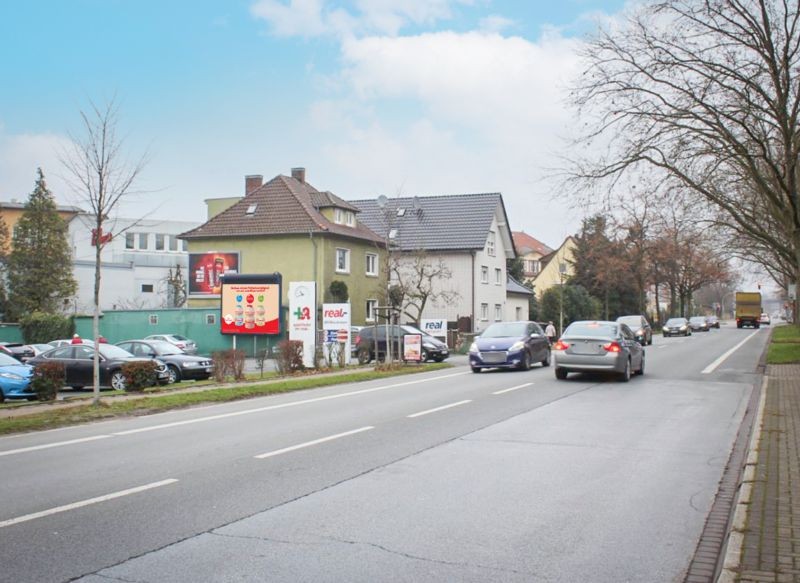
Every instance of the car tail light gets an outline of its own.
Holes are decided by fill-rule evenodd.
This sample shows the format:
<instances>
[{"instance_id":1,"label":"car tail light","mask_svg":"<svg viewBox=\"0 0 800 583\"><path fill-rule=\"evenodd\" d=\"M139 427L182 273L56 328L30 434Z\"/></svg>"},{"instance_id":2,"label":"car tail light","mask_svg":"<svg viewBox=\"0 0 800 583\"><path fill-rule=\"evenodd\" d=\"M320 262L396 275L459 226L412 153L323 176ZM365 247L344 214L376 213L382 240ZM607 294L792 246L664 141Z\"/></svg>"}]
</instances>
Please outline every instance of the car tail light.
<instances>
[{"instance_id":1,"label":"car tail light","mask_svg":"<svg viewBox=\"0 0 800 583\"><path fill-rule=\"evenodd\" d=\"M357 335L354 342L356 343L354 344L359 344L361 342L361 338L360 335Z\"/></svg>"},{"instance_id":2,"label":"car tail light","mask_svg":"<svg viewBox=\"0 0 800 583\"><path fill-rule=\"evenodd\" d=\"M565 350L569 348L569 344L560 340L559 340L552 346L552 350Z\"/></svg>"},{"instance_id":3,"label":"car tail light","mask_svg":"<svg viewBox=\"0 0 800 583\"><path fill-rule=\"evenodd\" d=\"M603 349L607 351L608 352L617 353L621 352L621 347L619 343L615 342L610 342L608 343L603 345Z\"/></svg>"}]
</instances>

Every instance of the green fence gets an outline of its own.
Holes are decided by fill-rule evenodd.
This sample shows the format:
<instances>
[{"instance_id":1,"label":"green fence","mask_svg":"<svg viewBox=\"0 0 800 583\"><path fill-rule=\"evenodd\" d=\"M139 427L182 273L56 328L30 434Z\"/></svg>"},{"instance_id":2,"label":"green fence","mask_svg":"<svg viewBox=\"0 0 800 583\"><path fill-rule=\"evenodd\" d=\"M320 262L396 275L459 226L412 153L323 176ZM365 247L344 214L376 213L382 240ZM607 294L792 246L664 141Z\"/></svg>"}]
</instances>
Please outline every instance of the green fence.
<instances>
[{"instance_id":1,"label":"green fence","mask_svg":"<svg viewBox=\"0 0 800 583\"><path fill-rule=\"evenodd\" d=\"M19 343L23 341L22 333L18 323L0 323L0 341L3 342Z\"/></svg>"}]
</instances>

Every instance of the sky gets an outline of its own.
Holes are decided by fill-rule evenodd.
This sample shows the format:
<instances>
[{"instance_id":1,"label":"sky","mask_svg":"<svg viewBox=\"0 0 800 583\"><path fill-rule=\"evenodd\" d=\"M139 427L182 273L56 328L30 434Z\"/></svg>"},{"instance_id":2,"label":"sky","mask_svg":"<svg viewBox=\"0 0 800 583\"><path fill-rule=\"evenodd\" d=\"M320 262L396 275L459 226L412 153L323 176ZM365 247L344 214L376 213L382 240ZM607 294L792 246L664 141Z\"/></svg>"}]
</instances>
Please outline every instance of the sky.
<instances>
[{"instance_id":1,"label":"sky","mask_svg":"<svg viewBox=\"0 0 800 583\"><path fill-rule=\"evenodd\" d=\"M127 160L148 157L136 193L119 209L122 217L206 221L205 199L243 195L245 174L262 174L266 180L304 166L309 183L347 199L501 192L513 231L523 230L553 248L580 227L580 212L570 208L553 175L578 120L567 104L569 82L581 69L578 52L598 21L620 16L626 0L226 0L28 0L0 2L0 201L25 200L33 189L38 166L59 203L89 208L67 185L60 154L81 131L80 112L117 100L118 130Z\"/></svg>"}]
</instances>

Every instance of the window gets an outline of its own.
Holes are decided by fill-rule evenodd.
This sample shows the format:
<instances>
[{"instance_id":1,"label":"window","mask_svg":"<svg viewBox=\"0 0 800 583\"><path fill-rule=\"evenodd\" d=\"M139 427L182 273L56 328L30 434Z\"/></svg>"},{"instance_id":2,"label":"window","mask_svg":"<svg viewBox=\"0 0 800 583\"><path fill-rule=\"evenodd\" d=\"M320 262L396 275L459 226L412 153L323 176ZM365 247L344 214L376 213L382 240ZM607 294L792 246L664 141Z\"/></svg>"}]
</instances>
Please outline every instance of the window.
<instances>
[{"instance_id":1,"label":"window","mask_svg":"<svg viewBox=\"0 0 800 583\"><path fill-rule=\"evenodd\" d=\"M515 312L515 319L519 321L523 319L522 314L522 308L520 307L516 307Z\"/></svg>"},{"instance_id":2,"label":"window","mask_svg":"<svg viewBox=\"0 0 800 583\"><path fill-rule=\"evenodd\" d=\"M155 237L155 249L159 251L163 251L165 248L165 235L163 234L156 234Z\"/></svg>"},{"instance_id":3,"label":"window","mask_svg":"<svg viewBox=\"0 0 800 583\"><path fill-rule=\"evenodd\" d=\"M172 234L169 238L169 250L172 251L178 251L178 239L173 235Z\"/></svg>"},{"instance_id":4,"label":"window","mask_svg":"<svg viewBox=\"0 0 800 583\"><path fill-rule=\"evenodd\" d=\"M392 228L389 232L388 237L393 240L394 239L397 237L398 231L396 228Z\"/></svg>"},{"instance_id":5,"label":"window","mask_svg":"<svg viewBox=\"0 0 800 583\"><path fill-rule=\"evenodd\" d=\"M396 212L396 216L401 217L402 217L405 215L406 209L404 208L398 208Z\"/></svg>"},{"instance_id":6,"label":"window","mask_svg":"<svg viewBox=\"0 0 800 583\"><path fill-rule=\"evenodd\" d=\"M366 275L377 276L378 272L378 257L376 254L368 253L366 255Z\"/></svg>"},{"instance_id":7,"label":"window","mask_svg":"<svg viewBox=\"0 0 800 583\"><path fill-rule=\"evenodd\" d=\"M529 274L538 274L541 270L541 264L539 260L523 260L523 269L524 273Z\"/></svg>"},{"instance_id":8,"label":"window","mask_svg":"<svg viewBox=\"0 0 800 583\"><path fill-rule=\"evenodd\" d=\"M181 240L181 251L186 252L188 251L188 241L184 240Z\"/></svg>"},{"instance_id":9,"label":"window","mask_svg":"<svg viewBox=\"0 0 800 583\"><path fill-rule=\"evenodd\" d=\"M152 314L150 315L149 316L149 324L152 325L158 325L158 315L156 314Z\"/></svg>"},{"instance_id":10,"label":"window","mask_svg":"<svg viewBox=\"0 0 800 583\"><path fill-rule=\"evenodd\" d=\"M215 325L216 323L216 314L206 314L206 324L209 325Z\"/></svg>"},{"instance_id":11,"label":"window","mask_svg":"<svg viewBox=\"0 0 800 583\"><path fill-rule=\"evenodd\" d=\"M495 256L495 231L489 231L487 242L487 254L490 256Z\"/></svg>"},{"instance_id":12,"label":"window","mask_svg":"<svg viewBox=\"0 0 800 583\"><path fill-rule=\"evenodd\" d=\"M370 322L374 322L376 316L377 300L373 299L367 299L365 307L365 320Z\"/></svg>"},{"instance_id":13,"label":"window","mask_svg":"<svg viewBox=\"0 0 800 583\"><path fill-rule=\"evenodd\" d=\"M495 321L501 321L502 319L502 305L500 304L495 304L495 312L494 317Z\"/></svg>"},{"instance_id":14,"label":"window","mask_svg":"<svg viewBox=\"0 0 800 583\"><path fill-rule=\"evenodd\" d=\"M135 237L133 233L127 232L126 231L125 238L125 248L128 249L134 249L135 247Z\"/></svg>"},{"instance_id":15,"label":"window","mask_svg":"<svg viewBox=\"0 0 800 583\"><path fill-rule=\"evenodd\" d=\"M254 215L257 209L258 204L256 203L252 203L254 204L250 204L246 210L246 215Z\"/></svg>"},{"instance_id":16,"label":"window","mask_svg":"<svg viewBox=\"0 0 800 583\"><path fill-rule=\"evenodd\" d=\"M141 287L141 292L144 293L153 293L154 289L154 288L153 284L142 284Z\"/></svg>"},{"instance_id":17,"label":"window","mask_svg":"<svg viewBox=\"0 0 800 583\"><path fill-rule=\"evenodd\" d=\"M502 279L502 270L499 268L495 268L495 284L500 286L502 282L501 277Z\"/></svg>"},{"instance_id":18,"label":"window","mask_svg":"<svg viewBox=\"0 0 800 583\"><path fill-rule=\"evenodd\" d=\"M145 250L148 249L148 244L149 234L147 233L139 233L139 249Z\"/></svg>"},{"instance_id":19,"label":"window","mask_svg":"<svg viewBox=\"0 0 800 583\"><path fill-rule=\"evenodd\" d=\"M488 303L482 303L480 309L480 318L483 322L488 320Z\"/></svg>"},{"instance_id":20,"label":"window","mask_svg":"<svg viewBox=\"0 0 800 583\"><path fill-rule=\"evenodd\" d=\"M352 211L344 210L346 209L334 208L334 223L339 224L345 224L349 226L353 226L355 222L355 215Z\"/></svg>"},{"instance_id":21,"label":"window","mask_svg":"<svg viewBox=\"0 0 800 583\"><path fill-rule=\"evenodd\" d=\"M343 248L336 248L336 272L341 273L350 273L350 250Z\"/></svg>"},{"instance_id":22,"label":"window","mask_svg":"<svg viewBox=\"0 0 800 583\"><path fill-rule=\"evenodd\" d=\"M488 284L489 280L489 275L488 266L481 266L481 283L486 284Z\"/></svg>"}]
</instances>

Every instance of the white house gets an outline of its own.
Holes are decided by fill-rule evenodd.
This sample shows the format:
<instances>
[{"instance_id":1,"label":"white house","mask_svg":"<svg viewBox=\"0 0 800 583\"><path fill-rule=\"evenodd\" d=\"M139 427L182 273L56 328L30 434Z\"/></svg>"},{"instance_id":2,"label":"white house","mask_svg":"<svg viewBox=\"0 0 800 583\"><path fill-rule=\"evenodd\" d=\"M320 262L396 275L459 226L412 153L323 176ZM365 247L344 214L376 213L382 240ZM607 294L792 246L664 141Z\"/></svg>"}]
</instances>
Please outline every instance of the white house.
<instances>
[{"instance_id":1,"label":"white house","mask_svg":"<svg viewBox=\"0 0 800 583\"><path fill-rule=\"evenodd\" d=\"M390 249L400 252L401 261L412 261L416 253L422 251L429 261L437 262L440 258L451 272L452 278L434 281L434 290L457 292L457 297L451 301L428 305L423 312L422 318L442 319L458 323L461 330L480 332L493 322L507 319L509 315L518 313L519 296L516 287L509 298L506 260L517 256L501 194L496 193L393 198L380 197L374 200L349 201L360 209L359 220L387 240Z\"/></svg>"},{"instance_id":2,"label":"white house","mask_svg":"<svg viewBox=\"0 0 800 583\"><path fill-rule=\"evenodd\" d=\"M178 240L177 235L199 226L196 222L144 219L115 219L105 222L104 233L112 233L112 238L104 246L101 253L102 264L100 306L102 310L169 307L171 298L167 281L170 271L174 274L179 267L184 280L188 279L188 254L186 250L186 241ZM68 235L72 249L74 273L78 286L76 298L72 311L90 313L93 305L95 268L95 248L92 243L92 232L95 227L95 214L79 213L69 223Z\"/></svg>"}]
</instances>

